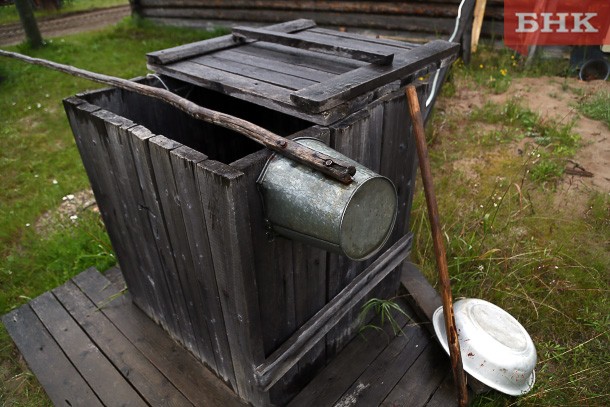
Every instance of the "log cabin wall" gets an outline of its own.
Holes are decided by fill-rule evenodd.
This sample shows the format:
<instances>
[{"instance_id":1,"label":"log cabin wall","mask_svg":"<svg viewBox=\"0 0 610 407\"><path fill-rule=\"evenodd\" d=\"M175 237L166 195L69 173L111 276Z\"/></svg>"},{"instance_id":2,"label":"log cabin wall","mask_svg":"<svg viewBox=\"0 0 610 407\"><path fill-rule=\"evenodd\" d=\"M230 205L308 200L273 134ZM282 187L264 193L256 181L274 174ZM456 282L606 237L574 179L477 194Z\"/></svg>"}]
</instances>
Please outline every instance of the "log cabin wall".
<instances>
[{"instance_id":1,"label":"log cabin wall","mask_svg":"<svg viewBox=\"0 0 610 407\"><path fill-rule=\"evenodd\" d=\"M303 18L314 20L319 26L361 33L405 38L411 41L428 41L434 38L448 38L453 31L460 0L363 1L325 0L316 1L248 0L131 0L133 10L142 17L165 24L183 26L210 28L217 26L233 26L239 24L245 24L254 26ZM501 38L503 33L503 0L487 0L485 16L482 32L483 37L495 39Z\"/></svg>"}]
</instances>

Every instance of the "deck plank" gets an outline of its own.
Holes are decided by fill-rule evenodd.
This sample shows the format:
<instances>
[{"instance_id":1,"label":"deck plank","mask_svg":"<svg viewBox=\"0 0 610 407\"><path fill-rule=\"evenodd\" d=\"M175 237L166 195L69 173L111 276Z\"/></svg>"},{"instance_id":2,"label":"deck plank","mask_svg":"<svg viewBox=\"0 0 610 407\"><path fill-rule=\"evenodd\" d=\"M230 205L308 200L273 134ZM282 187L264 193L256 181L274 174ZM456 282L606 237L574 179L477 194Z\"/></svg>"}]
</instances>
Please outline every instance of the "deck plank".
<instances>
[{"instance_id":1,"label":"deck plank","mask_svg":"<svg viewBox=\"0 0 610 407\"><path fill-rule=\"evenodd\" d=\"M104 314L131 342L140 351L195 405L236 407L245 405L227 386L189 353L170 338L166 333L131 302L129 293L107 302L109 297L113 297L125 285L118 269L112 271L114 283L107 287L104 277L92 268L78 275L74 280L78 287L94 302L98 304L105 304L101 309Z\"/></svg>"},{"instance_id":2,"label":"deck plank","mask_svg":"<svg viewBox=\"0 0 610 407\"><path fill-rule=\"evenodd\" d=\"M144 357L138 349L134 347L100 310L73 282L69 282L53 290L53 293L73 317L85 330L94 343L98 346L127 379L140 393L149 404L156 405L181 406L192 405L168 380L161 372Z\"/></svg>"},{"instance_id":3,"label":"deck plank","mask_svg":"<svg viewBox=\"0 0 610 407\"><path fill-rule=\"evenodd\" d=\"M121 374L104 355L97 346L93 345L87 335L70 316L64 308L50 292L46 292L30 302L30 306L69 359L104 405L115 406L146 406L146 403L128 383Z\"/></svg>"},{"instance_id":4,"label":"deck plank","mask_svg":"<svg viewBox=\"0 0 610 407\"><path fill-rule=\"evenodd\" d=\"M289 403L289 407L332 406L367 368L384 349L389 346L393 337L392 329L388 326L384 326L382 331L369 329L354 338L307 386ZM395 318L401 328L407 324L407 318L401 314L397 314Z\"/></svg>"},{"instance_id":5,"label":"deck plank","mask_svg":"<svg viewBox=\"0 0 610 407\"><path fill-rule=\"evenodd\" d=\"M377 357L344 394L339 404L346 403L348 399L355 400L357 405L366 406L380 405L388 394L400 380L409 368L427 346L429 339L424 329L416 325L408 325L403 328L404 334L396 336L388 347Z\"/></svg>"},{"instance_id":6,"label":"deck plank","mask_svg":"<svg viewBox=\"0 0 610 407\"><path fill-rule=\"evenodd\" d=\"M430 341L430 343L404 375L400 381L383 401L387 405L408 405L412 407L425 406L445 378L450 369L448 357L442 348L437 343ZM457 399L453 399L454 403L446 404L447 407L457 404Z\"/></svg>"},{"instance_id":7,"label":"deck plank","mask_svg":"<svg viewBox=\"0 0 610 407\"><path fill-rule=\"evenodd\" d=\"M93 391L67 358L27 303L2 317L2 321L32 371L53 403L58 406L70 405L75 406L89 406L93 407L102 406L102 404Z\"/></svg>"}]
</instances>

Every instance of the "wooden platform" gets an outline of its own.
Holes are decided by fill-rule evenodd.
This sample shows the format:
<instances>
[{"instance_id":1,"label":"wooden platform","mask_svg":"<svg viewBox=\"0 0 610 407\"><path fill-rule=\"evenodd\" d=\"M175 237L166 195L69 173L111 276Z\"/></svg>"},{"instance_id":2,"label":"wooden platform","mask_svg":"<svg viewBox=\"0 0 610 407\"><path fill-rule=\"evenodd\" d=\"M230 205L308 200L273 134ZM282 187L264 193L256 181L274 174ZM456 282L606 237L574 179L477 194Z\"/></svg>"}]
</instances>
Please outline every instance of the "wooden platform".
<instances>
[{"instance_id":1,"label":"wooden platform","mask_svg":"<svg viewBox=\"0 0 610 407\"><path fill-rule=\"evenodd\" d=\"M2 320L30 367L55 405L84 406L161 405L184 406L245 406L231 390L188 352L173 342L167 334L132 304L120 271L115 268L103 275L94 269L86 270L65 284L36 298L29 303L4 316ZM404 334L394 335L388 326L384 330L368 329L349 343L340 354L315 377L307 387L290 402L289 406L451 406L456 404L448 358L424 326L409 322L405 316L397 316ZM414 315L411 308L401 299L401 304L408 314Z\"/></svg>"}]
</instances>

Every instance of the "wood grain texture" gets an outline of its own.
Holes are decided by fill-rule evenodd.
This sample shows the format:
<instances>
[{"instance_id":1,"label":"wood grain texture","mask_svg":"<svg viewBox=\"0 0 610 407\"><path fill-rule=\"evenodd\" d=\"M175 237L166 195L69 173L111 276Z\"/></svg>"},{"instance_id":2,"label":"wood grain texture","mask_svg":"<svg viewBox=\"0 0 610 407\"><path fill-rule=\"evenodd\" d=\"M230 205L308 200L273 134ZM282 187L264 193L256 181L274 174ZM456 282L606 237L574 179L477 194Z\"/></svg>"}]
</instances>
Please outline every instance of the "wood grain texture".
<instances>
[{"instance_id":1,"label":"wood grain texture","mask_svg":"<svg viewBox=\"0 0 610 407\"><path fill-rule=\"evenodd\" d=\"M379 65L389 65L392 61L394 57L394 52L385 52L368 47L351 44L331 36L319 39L312 38L312 36L295 34L294 35L278 33L268 30L243 27L233 27L233 35L241 41L251 39L258 40L285 45L290 47L306 49L321 53L348 58L354 59Z\"/></svg>"},{"instance_id":2,"label":"wood grain texture","mask_svg":"<svg viewBox=\"0 0 610 407\"><path fill-rule=\"evenodd\" d=\"M52 402L56 405L62 405L102 407L102 403L91 388L66 357L60 348L32 310L29 305L24 305L3 316L1 320L32 371L45 390ZM53 365L53 369L48 368Z\"/></svg>"},{"instance_id":3,"label":"wood grain texture","mask_svg":"<svg viewBox=\"0 0 610 407\"><path fill-rule=\"evenodd\" d=\"M334 404L341 398L344 393L390 343L395 336L389 324L381 324L377 316L371 323L381 328L380 330L374 329L367 329L353 339L315 378L289 403L289 407L329 406ZM408 321L405 315L400 313L395 313L394 317L399 327L404 328ZM407 313L411 313L406 304L401 304Z\"/></svg>"},{"instance_id":4,"label":"wood grain texture","mask_svg":"<svg viewBox=\"0 0 610 407\"><path fill-rule=\"evenodd\" d=\"M164 50L152 52L147 54L147 58L149 63L162 65L171 63L199 55L237 46L241 44L235 42L232 35L226 35L213 39L187 44ZM315 27L315 22L303 19L295 20L265 27L268 30L282 32L297 32L309 28Z\"/></svg>"},{"instance_id":5,"label":"wood grain texture","mask_svg":"<svg viewBox=\"0 0 610 407\"><path fill-rule=\"evenodd\" d=\"M153 405L188 406L192 405L142 353L133 346L120 332L105 315L98 310L97 306L86 297L74 283L69 282L51 291L75 320L87 333L93 342L133 386L138 389L141 396L149 403Z\"/></svg>"},{"instance_id":6,"label":"wood grain texture","mask_svg":"<svg viewBox=\"0 0 610 407\"><path fill-rule=\"evenodd\" d=\"M147 404L129 384L120 373L105 356L98 347L92 344L88 336L49 291L29 302L31 307L64 352L70 361L83 377L104 405L113 406L146 406Z\"/></svg>"},{"instance_id":7,"label":"wood grain texture","mask_svg":"<svg viewBox=\"0 0 610 407\"><path fill-rule=\"evenodd\" d=\"M247 209L248 198L245 194L245 178L243 173L216 161L206 160L197 164L197 174L215 271L235 373L238 395L256 405L265 405L268 401L268 395L261 391L254 378L254 367L264 360L260 315L258 311L258 298L256 280L252 259L251 225Z\"/></svg>"},{"instance_id":8,"label":"wood grain texture","mask_svg":"<svg viewBox=\"0 0 610 407\"><path fill-rule=\"evenodd\" d=\"M409 254L407 250L411 240L412 236L406 236L400 240L389 250L380 256L368 269L364 271L348 285L332 300L285 342L261 365L257 367L256 371L260 385L267 388L274 384L285 373L298 362L299 358L313 347L316 343L322 339L331 328L382 280L391 271Z\"/></svg>"},{"instance_id":9,"label":"wood grain texture","mask_svg":"<svg viewBox=\"0 0 610 407\"><path fill-rule=\"evenodd\" d=\"M128 292L123 295L117 295L123 286L122 275L118 272L117 281L111 284L99 273L94 269L90 269L75 276L74 281L89 299L100 306L101 311L142 354L163 373L174 386L178 389L195 405L226 406L244 406L243 402L223 383L191 354L173 340L138 308L134 305Z\"/></svg>"},{"instance_id":10,"label":"wood grain texture","mask_svg":"<svg viewBox=\"0 0 610 407\"><path fill-rule=\"evenodd\" d=\"M291 94L291 99L296 105L309 112L318 112L326 110L360 94L386 83L405 77L428 67L433 70L440 65L441 60L454 57L459 49L459 45L441 41L433 41L410 51L396 54L392 65L385 67L370 65L349 72L318 85L314 85Z\"/></svg>"},{"instance_id":11,"label":"wood grain texture","mask_svg":"<svg viewBox=\"0 0 610 407\"><path fill-rule=\"evenodd\" d=\"M235 387L236 385L231 357L216 278L205 218L197 181L196 168L198 164L208 158L203 154L183 145L170 152L171 165L176 186L177 197L180 203L187 241L189 246L194 268L189 271L189 282L198 317L197 323L206 324L216 363L216 370L221 377Z\"/></svg>"}]
</instances>

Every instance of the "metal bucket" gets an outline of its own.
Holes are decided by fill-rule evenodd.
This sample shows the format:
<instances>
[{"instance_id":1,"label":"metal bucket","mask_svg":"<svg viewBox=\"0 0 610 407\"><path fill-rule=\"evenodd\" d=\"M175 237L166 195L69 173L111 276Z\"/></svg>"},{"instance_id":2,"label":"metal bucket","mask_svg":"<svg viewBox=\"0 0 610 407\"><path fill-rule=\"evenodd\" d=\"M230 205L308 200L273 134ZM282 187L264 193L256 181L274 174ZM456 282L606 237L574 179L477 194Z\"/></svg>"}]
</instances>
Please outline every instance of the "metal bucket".
<instances>
[{"instance_id":1,"label":"metal bucket","mask_svg":"<svg viewBox=\"0 0 610 407\"><path fill-rule=\"evenodd\" d=\"M354 260L364 260L372 256L382 247L389 237L395 222L397 210L397 192L392 182L332 149L319 140L311 138L297 138L297 142L329 156L349 162L357 168L351 184L345 185L329 178L317 171L278 155L271 156L262 171L257 181L269 227L277 234L327 250L342 254Z\"/></svg>"}]
</instances>

